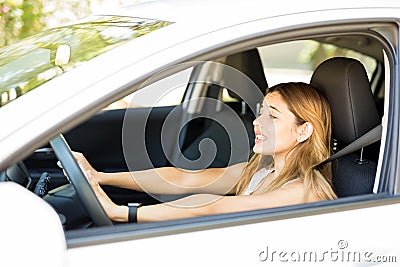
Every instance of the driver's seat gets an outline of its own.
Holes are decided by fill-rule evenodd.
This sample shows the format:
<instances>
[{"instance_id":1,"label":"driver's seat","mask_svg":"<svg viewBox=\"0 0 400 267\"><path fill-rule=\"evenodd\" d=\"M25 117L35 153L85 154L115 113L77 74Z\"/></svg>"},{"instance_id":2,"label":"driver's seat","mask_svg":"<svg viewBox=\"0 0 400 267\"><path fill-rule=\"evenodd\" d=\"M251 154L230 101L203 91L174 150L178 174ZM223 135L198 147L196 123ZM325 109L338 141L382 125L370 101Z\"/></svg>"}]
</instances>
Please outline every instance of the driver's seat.
<instances>
[{"instance_id":1,"label":"driver's seat","mask_svg":"<svg viewBox=\"0 0 400 267\"><path fill-rule=\"evenodd\" d=\"M332 138L336 151L346 146L382 122L378 112L369 83L368 77L363 65L358 61L354 59L341 57L335 57L327 60L320 64L313 73L310 83L319 88L325 93L331 105L333 129ZM336 194L340 197L372 193L374 184L377 164L374 161L365 159L365 155L360 158L362 150L354 154L350 154L340 158L332 163L333 185Z\"/></svg>"}]
</instances>

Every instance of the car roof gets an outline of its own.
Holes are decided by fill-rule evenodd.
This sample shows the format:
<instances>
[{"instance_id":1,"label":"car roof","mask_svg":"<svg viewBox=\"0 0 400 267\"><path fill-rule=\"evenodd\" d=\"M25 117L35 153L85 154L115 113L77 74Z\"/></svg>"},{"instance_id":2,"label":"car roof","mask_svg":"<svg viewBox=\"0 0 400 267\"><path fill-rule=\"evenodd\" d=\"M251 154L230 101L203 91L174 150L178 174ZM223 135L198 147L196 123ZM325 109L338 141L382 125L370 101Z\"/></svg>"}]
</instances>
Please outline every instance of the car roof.
<instances>
[{"instance_id":1,"label":"car roof","mask_svg":"<svg viewBox=\"0 0 400 267\"><path fill-rule=\"evenodd\" d=\"M327 10L349 9L356 8L400 8L400 1L396 0L366 0L362 1L354 0L350 1L346 0L325 1L305 0L301 1L283 0L270 2L263 0L217 0L159 0L157 1L150 1L126 6L121 9L117 9L113 11L109 11L108 15L112 14L152 18L159 19L181 23L200 24L205 27L213 25L215 27L223 27L228 25L244 23L249 21L279 16L297 13Z\"/></svg>"}]
</instances>

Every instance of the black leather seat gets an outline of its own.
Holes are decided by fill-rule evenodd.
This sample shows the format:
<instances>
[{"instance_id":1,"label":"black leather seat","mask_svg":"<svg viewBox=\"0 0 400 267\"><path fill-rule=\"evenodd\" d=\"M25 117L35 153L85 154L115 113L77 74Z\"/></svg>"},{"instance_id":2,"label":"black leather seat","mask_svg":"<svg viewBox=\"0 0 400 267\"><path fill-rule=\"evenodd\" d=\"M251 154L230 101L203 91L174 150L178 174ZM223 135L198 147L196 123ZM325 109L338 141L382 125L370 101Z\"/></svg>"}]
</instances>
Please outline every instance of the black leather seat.
<instances>
[{"instance_id":1,"label":"black leather seat","mask_svg":"<svg viewBox=\"0 0 400 267\"><path fill-rule=\"evenodd\" d=\"M223 167L240 162L246 161L252 150L254 143L253 121L255 118L256 108L256 104L261 102L264 95L268 87L259 53L257 49L252 49L227 56L224 61L225 65L232 67L235 71L229 68L224 68L221 76L221 82L224 86L212 84L208 87L208 98L217 98L221 96L220 92L225 87L228 91L230 97L235 98L238 102L223 103L217 112L211 108L202 111L202 116L210 119L204 119L204 127L196 138L183 148L182 155L189 160L194 161L202 157L200 151L203 145L203 152L208 152L214 147L207 146L207 142L201 143L205 140L214 142L217 153L211 163L207 162L197 162L194 167L189 164L183 165L184 160L175 162L175 166L188 169L193 169L209 167ZM233 126L235 120L232 117L232 110L239 117L241 121L240 125ZM236 72L239 71L247 76L254 84L250 83ZM254 94L254 88L258 89L258 94ZM247 134L243 135L243 125ZM210 161L206 156L205 161Z\"/></svg>"},{"instance_id":2,"label":"black leather seat","mask_svg":"<svg viewBox=\"0 0 400 267\"><path fill-rule=\"evenodd\" d=\"M313 73L310 83L321 89L326 95L329 100L332 111L332 118L333 128L332 139L337 147L337 150L349 144L382 122L378 112L364 67L360 62L354 59L338 57L329 59L319 65ZM372 160L367 159L363 155L363 161L360 161L360 154L364 151L360 151L355 154L351 154L340 158L332 163L333 184L336 194L340 197L372 193L376 171L376 163Z\"/></svg>"}]
</instances>

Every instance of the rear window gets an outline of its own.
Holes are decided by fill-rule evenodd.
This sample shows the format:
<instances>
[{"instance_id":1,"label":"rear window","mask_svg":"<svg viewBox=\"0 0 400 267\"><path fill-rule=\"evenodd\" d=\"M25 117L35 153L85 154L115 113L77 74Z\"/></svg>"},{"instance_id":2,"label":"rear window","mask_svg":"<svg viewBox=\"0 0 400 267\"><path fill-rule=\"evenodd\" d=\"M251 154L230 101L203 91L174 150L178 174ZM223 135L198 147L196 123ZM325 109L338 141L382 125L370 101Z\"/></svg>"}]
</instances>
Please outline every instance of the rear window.
<instances>
[{"instance_id":1,"label":"rear window","mask_svg":"<svg viewBox=\"0 0 400 267\"><path fill-rule=\"evenodd\" d=\"M97 56L106 52L119 45L171 24L171 22L140 18L112 16L97 16L80 23L47 30L27 38L13 45L0 49L0 107L4 105L44 83L83 63L92 59Z\"/></svg>"},{"instance_id":2,"label":"rear window","mask_svg":"<svg viewBox=\"0 0 400 267\"><path fill-rule=\"evenodd\" d=\"M279 83L290 81L309 82L315 68L326 59L334 57L344 57L358 59L364 66L370 80L377 66L377 61L373 58L350 49L340 47L330 44L323 43L312 40L299 40L258 47L259 51L269 87Z\"/></svg>"}]
</instances>

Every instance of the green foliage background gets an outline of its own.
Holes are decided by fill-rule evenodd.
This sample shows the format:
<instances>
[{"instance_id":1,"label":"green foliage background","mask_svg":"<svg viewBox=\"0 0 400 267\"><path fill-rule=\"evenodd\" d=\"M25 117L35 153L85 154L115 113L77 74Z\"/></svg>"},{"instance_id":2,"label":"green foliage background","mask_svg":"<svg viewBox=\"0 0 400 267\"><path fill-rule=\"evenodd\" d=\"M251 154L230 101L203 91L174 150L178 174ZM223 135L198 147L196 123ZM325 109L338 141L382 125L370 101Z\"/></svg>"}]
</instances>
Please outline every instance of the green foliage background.
<instances>
[{"instance_id":1,"label":"green foliage background","mask_svg":"<svg viewBox=\"0 0 400 267\"><path fill-rule=\"evenodd\" d=\"M74 19L77 19L83 17L91 12L92 5L101 3L105 0L0 0L0 47L8 45L28 36L38 32L46 28L62 24Z\"/></svg>"}]
</instances>

